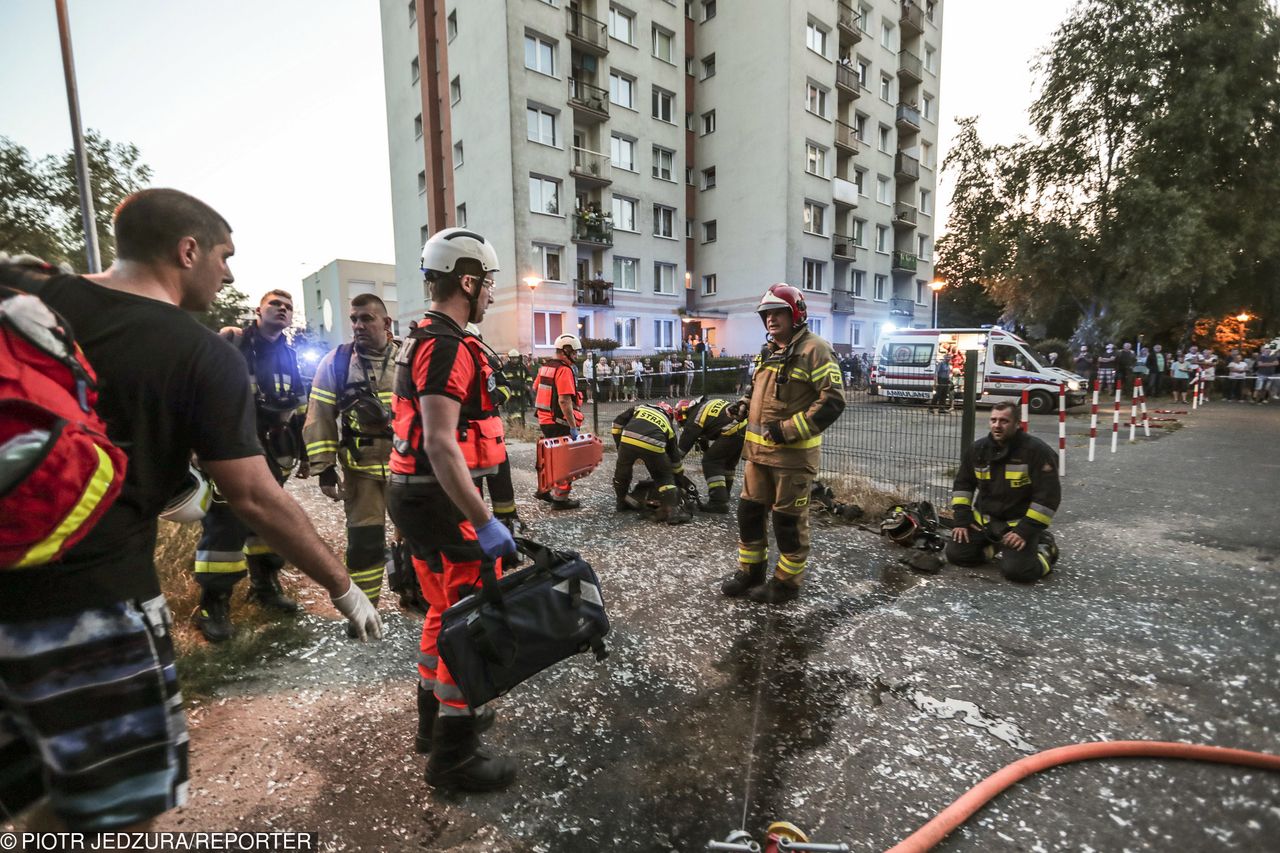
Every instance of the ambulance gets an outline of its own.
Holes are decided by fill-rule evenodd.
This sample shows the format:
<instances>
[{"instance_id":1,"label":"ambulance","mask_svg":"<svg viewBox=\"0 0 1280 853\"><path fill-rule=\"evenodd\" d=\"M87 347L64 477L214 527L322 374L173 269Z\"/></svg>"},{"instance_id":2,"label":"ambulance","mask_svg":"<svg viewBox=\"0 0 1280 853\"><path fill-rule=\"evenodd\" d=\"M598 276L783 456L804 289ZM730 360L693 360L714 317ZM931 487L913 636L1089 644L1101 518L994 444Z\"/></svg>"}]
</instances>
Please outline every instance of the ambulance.
<instances>
[{"instance_id":1,"label":"ambulance","mask_svg":"<svg viewBox=\"0 0 1280 853\"><path fill-rule=\"evenodd\" d=\"M1060 387L1065 386L1068 407L1078 405L1086 400L1088 386L1085 378L1061 368L1048 366L1047 361L1019 336L996 327L951 329L885 329L877 342L871 377L871 392L891 399L930 400L934 392L936 366L941 351L978 352L977 380L979 389L978 404L988 406L1001 401L1020 402L1022 390L1029 391L1029 411L1040 415L1057 410Z\"/></svg>"}]
</instances>

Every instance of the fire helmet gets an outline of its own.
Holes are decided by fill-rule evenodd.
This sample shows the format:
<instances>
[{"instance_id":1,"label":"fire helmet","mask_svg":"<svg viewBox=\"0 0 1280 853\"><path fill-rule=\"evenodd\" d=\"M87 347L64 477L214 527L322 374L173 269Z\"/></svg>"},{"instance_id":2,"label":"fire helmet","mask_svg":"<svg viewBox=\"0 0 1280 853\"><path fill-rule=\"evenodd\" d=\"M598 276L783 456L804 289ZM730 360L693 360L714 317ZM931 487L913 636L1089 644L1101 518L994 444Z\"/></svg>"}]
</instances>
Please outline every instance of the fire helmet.
<instances>
[{"instance_id":1,"label":"fire helmet","mask_svg":"<svg viewBox=\"0 0 1280 853\"><path fill-rule=\"evenodd\" d=\"M781 308L790 308L793 324L798 327L807 323L807 307L803 296L800 290L786 283L777 283L767 289L756 309L757 313L763 316L766 312Z\"/></svg>"},{"instance_id":2,"label":"fire helmet","mask_svg":"<svg viewBox=\"0 0 1280 853\"><path fill-rule=\"evenodd\" d=\"M516 359L521 357L521 355L518 349L513 348L507 352L508 358Z\"/></svg>"},{"instance_id":3,"label":"fire helmet","mask_svg":"<svg viewBox=\"0 0 1280 853\"><path fill-rule=\"evenodd\" d=\"M212 488L200 470L191 464L182 488L166 505L159 518L172 522L181 523L199 521L205 517L212 499Z\"/></svg>"},{"instance_id":4,"label":"fire helmet","mask_svg":"<svg viewBox=\"0 0 1280 853\"><path fill-rule=\"evenodd\" d=\"M654 404L653 406L661 411L670 419L674 422L676 418L676 412L670 404L664 401L660 401Z\"/></svg>"}]
</instances>

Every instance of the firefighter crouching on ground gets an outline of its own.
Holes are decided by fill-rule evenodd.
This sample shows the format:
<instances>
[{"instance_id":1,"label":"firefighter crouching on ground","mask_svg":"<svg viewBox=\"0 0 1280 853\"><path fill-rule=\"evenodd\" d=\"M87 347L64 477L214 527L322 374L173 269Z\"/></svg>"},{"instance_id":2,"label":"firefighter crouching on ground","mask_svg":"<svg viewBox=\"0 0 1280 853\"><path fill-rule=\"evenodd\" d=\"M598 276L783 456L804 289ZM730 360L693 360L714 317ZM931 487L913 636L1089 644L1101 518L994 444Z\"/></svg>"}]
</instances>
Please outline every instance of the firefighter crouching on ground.
<instances>
[{"instance_id":1,"label":"firefighter crouching on ground","mask_svg":"<svg viewBox=\"0 0 1280 853\"><path fill-rule=\"evenodd\" d=\"M556 355L554 359L540 367L535 382L535 408L543 437L559 437L568 436L576 439L583 419L581 408L582 395L577 389L577 379L573 360L582 347L580 340L575 335L563 334L555 340ZM549 500L553 509L577 509L581 503L570 497L570 482L561 482L553 485L551 493L538 492L534 495L542 500Z\"/></svg>"},{"instance_id":2,"label":"firefighter crouching on ground","mask_svg":"<svg viewBox=\"0 0 1280 853\"><path fill-rule=\"evenodd\" d=\"M515 778L515 765L508 757L493 757L480 749L479 732L493 722L493 712L478 715L467 703L437 650L441 613L479 584L481 560L490 561L500 577L503 558L516 554L511 532L487 510L479 489L479 480L495 471L506 457L503 423L493 392L496 384L484 343L464 329L466 322L480 323L492 298L493 274L498 268L497 252L481 235L463 228L448 228L433 235L423 248L422 265L430 290L430 310L401 347L397 360L393 451L388 499L391 516L410 546L414 567L430 607L423 626L418 667L418 747L431 750L425 776L430 785L467 790L491 790L508 786Z\"/></svg>"},{"instance_id":3,"label":"firefighter crouching on ground","mask_svg":"<svg viewBox=\"0 0 1280 853\"><path fill-rule=\"evenodd\" d=\"M965 451L954 483L952 504L955 526L945 552L948 561L961 566L979 565L998 555L999 566L1004 576L1011 581L1033 582L1049 574L1059 554L1049 528L1062 497L1055 451L1041 440L1022 431L1017 407L1012 402L995 403L990 414L990 433Z\"/></svg>"},{"instance_id":4,"label":"firefighter crouching on ground","mask_svg":"<svg viewBox=\"0 0 1280 853\"><path fill-rule=\"evenodd\" d=\"M679 493L674 478L683 472L674 424L675 412L669 404L660 402L655 404L642 404L627 409L614 419L611 431L618 454L613 480L617 511L640 509L641 505L629 496L634 465L638 461L643 462L658 491L660 506L653 519L673 525L689 522L692 514L681 506Z\"/></svg>"},{"instance_id":5,"label":"firefighter crouching on ground","mask_svg":"<svg viewBox=\"0 0 1280 853\"><path fill-rule=\"evenodd\" d=\"M227 327L219 333L239 350L247 363L255 402L258 434L270 470L282 487L295 467L304 460L300 429L301 418L305 410L305 390L294 351L283 334L293 320L293 301L289 292L274 289L263 296L257 311L257 319L245 328ZM251 583L250 598L267 608L286 614L296 613L298 604L284 595L278 576L285 561L237 517L227 503L218 497L202 520L202 534L197 546L194 567L195 578L202 591L193 621L208 642L222 642L231 638L230 601L234 585L248 573Z\"/></svg>"},{"instance_id":6,"label":"firefighter crouching on ground","mask_svg":"<svg viewBox=\"0 0 1280 853\"><path fill-rule=\"evenodd\" d=\"M702 471L708 488L709 500L703 507L704 511L715 513L727 513L729 509L729 497L737 467L743 451L746 421L735 419L731 413L733 407L728 401L720 399L708 400L704 397L693 401L681 400L675 408L676 421L683 425L678 446L682 459L697 445L702 450Z\"/></svg>"},{"instance_id":7,"label":"firefighter crouching on ground","mask_svg":"<svg viewBox=\"0 0 1280 853\"><path fill-rule=\"evenodd\" d=\"M343 344L324 356L317 368L312 385L303 436L311 471L318 474L320 490L331 500L343 502L347 528L346 567L353 581L377 606L386 564L386 508L387 466L391 451L391 403L398 341L391 334L392 321L381 298L367 292L351 299L352 344Z\"/></svg>"},{"instance_id":8,"label":"firefighter crouching on ground","mask_svg":"<svg viewBox=\"0 0 1280 853\"><path fill-rule=\"evenodd\" d=\"M829 343L807 329L807 310L801 291L783 282L769 287L757 308L769 337L759 357L748 394L735 404L733 417L747 416L744 485L738 508L740 570L722 582L722 593L736 597L748 592L753 600L774 605L797 598L809 551L809 496L821 457L821 433L839 417L845 406L840 368ZM765 583L768 549L766 525L771 510L779 559L773 575Z\"/></svg>"}]
</instances>

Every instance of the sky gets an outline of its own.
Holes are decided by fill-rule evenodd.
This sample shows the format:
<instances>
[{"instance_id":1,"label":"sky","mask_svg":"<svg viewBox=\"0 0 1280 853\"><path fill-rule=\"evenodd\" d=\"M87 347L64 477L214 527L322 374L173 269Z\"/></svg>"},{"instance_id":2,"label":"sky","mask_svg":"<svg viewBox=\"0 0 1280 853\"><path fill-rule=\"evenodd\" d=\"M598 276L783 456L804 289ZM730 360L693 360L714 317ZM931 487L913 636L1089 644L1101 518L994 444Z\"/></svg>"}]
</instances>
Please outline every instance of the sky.
<instances>
[{"instance_id":1,"label":"sky","mask_svg":"<svg viewBox=\"0 0 1280 853\"><path fill-rule=\"evenodd\" d=\"M232 265L237 287L254 298L273 288L292 289L299 298L297 316L305 316L300 281L335 258L391 263L394 259L379 14L377 0L68 0L83 127L99 130L112 141L134 143L153 172L152 185L177 187L210 203L232 223L237 249ZM980 133L987 142L1011 142L1027 128L1026 108L1032 97L1031 64L1071 6L1070 0L947 0L943 31L939 153L945 158L958 116L978 116ZM71 141L53 0L0 0L0 32L5 33L5 61L0 67L0 132L38 157L70 149ZM945 222L951 181L943 174L938 184L938 221Z\"/></svg>"}]
</instances>

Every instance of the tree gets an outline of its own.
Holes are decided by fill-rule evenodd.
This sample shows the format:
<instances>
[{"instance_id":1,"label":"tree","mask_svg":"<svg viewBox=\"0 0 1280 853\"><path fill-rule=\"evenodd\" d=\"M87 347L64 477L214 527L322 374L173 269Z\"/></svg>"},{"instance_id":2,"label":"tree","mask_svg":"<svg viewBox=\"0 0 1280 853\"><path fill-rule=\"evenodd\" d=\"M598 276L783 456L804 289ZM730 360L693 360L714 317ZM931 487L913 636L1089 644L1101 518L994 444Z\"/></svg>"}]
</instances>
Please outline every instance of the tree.
<instances>
[{"instance_id":1,"label":"tree","mask_svg":"<svg viewBox=\"0 0 1280 853\"><path fill-rule=\"evenodd\" d=\"M224 285L217 295L212 305L206 311L194 314L197 320L210 329L217 331L227 326L238 326L242 324L242 317L250 309L248 296L231 285Z\"/></svg>"},{"instance_id":2,"label":"tree","mask_svg":"<svg viewBox=\"0 0 1280 853\"><path fill-rule=\"evenodd\" d=\"M55 203L46 174L48 161L35 161L26 149L5 137L0 137L0 250L12 254L32 254L54 263L67 261L67 252L61 238L60 230L50 219Z\"/></svg>"},{"instance_id":3,"label":"tree","mask_svg":"<svg viewBox=\"0 0 1280 853\"><path fill-rule=\"evenodd\" d=\"M116 144L104 138L94 129L85 134L85 150L89 168L101 260L104 270L115 258L115 245L111 225L115 209L129 194L147 186L153 171L140 161L140 150L133 144ZM68 151L54 162L54 169L58 178L56 202L68 214L63 221L63 240L73 257L86 258L86 253L74 151Z\"/></svg>"}]
</instances>

